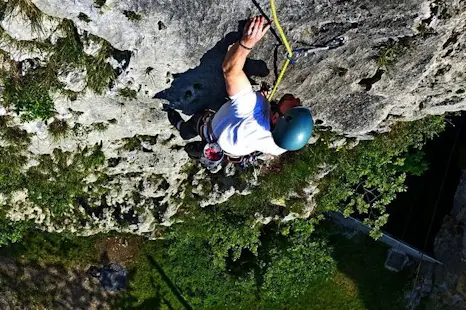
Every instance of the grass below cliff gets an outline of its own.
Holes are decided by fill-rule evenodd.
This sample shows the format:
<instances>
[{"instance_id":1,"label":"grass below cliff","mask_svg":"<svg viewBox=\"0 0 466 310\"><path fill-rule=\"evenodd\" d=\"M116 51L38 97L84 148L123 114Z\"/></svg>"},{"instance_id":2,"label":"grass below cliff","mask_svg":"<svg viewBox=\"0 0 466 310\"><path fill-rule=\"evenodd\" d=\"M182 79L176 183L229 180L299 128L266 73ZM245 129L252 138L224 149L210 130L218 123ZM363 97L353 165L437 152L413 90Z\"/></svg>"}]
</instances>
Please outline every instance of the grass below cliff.
<instances>
[{"instance_id":1,"label":"grass below cliff","mask_svg":"<svg viewBox=\"0 0 466 310\"><path fill-rule=\"evenodd\" d=\"M7 247L0 247L0 254L2 257L19 259L31 262L50 264L56 263L68 267L77 267L97 263L99 259L99 253L94 246L102 236L78 237L70 235L57 233L49 233L43 232L33 229L29 229L24 232L23 240L18 243L12 244Z\"/></svg>"},{"instance_id":2,"label":"grass below cliff","mask_svg":"<svg viewBox=\"0 0 466 310\"><path fill-rule=\"evenodd\" d=\"M309 280L308 287L303 294L296 297L291 296L278 303L271 303L264 299L262 295L257 295L257 290L254 286L249 289L237 279L234 284L226 282L220 283L213 282L207 285L216 286L209 291L216 294L221 298L231 297L230 302L225 299L226 304L213 308L220 309L286 309L341 310L400 309L404 308L403 296L412 278L412 273L409 269L397 274L384 269L384 264L388 248L362 235L357 236L350 240L335 234L331 239L330 244L334 250L332 257L337 263L337 269L331 279L315 282ZM193 306L189 297L180 290L184 282L189 282L193 291L199 290L203 284L190 276L193 271L185 270L187 278L181 278L170 272L173 268L161 255L164 250L161 242L148 241L132 265L131 288L126 295L121 296L118 304L120 309L185 309ZM208 270L199 269L200 265L193 265L197 270L195 274L202 274ZM202 298L208 299L213 297L207 293ZM202 268L214 271L208 264ZM283 277L291 270L283 269ZM205 308L204 307L192 307L195 309ZM281 286L277 281L276 285Z\"/></svg>"},{"instance_id":3,"label":"grass below cliff","mask_svg":"<svg viewBox=\"0 0 466 310\"><path fill-rule=\"evenodd\" d=\"M311 288L300 298L290 303L287 309L302 309L325 310L335 309L344 310L361 310L372 309L383 310L404 309L404 295L410 286L414 270L407 270L397 273L386 270L384 266L388 248L382 244L361 235L356 235L353 239L349 240L340 236L334 236L331 243L334 248L334 257L337 262L338 270L329 282L321 283Z\"/></svg>"}]
</instances>

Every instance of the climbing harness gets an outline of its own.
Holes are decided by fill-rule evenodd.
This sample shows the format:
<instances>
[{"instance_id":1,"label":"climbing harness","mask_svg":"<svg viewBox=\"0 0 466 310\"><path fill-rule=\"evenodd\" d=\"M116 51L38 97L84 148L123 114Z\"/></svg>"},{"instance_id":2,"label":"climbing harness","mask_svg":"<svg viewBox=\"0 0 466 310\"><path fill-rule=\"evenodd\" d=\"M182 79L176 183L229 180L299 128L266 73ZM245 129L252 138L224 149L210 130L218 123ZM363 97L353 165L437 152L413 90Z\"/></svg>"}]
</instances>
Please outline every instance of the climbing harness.
<instances>
[{"instance_id":1,"label":"climbing harness","mask_svg":"<svg viewBox=\"0 0 466 310\"><path fill-rule=\"evenodd\" d=\"M205 168L214 173L219 170L223 163L232 163L243 169L257 162L257 156L261 155L261 152L256 152L243 156L234 156L223 151L217 142L218 138L214 134L212 126L212 121L216 111L210 110L206 110L204 115L200 118L197 124L198 131L201 138L205 143L201 152L199 160L200 162Z\"/></svg>"},{"instance_id":2,"label":"climbing harness","mask_svg":"<svg viewBox=\"0 0 466 310\"><path fill-rule=\"evenodd\" d=\"M342 37L338 37L333 39L328 42L323 46L314 46L312 47L292 49L285 35L283 30L280 25L276 11L275 0L270 0L270 5L272 13L274 23L279 33L283 43L285 46L287 53L285 56L286 60L282 68L275 84L271 92L267 98L269 102L271 102L282 79L287 68L289 63L295 64L299 58L303 57L309 54L332 49L342 46L345 42L345 39Z\"/></svg>"},{"instance_id":3,"label":"climbing harness","mask_svg":"<svg viewBox=\"0 0 466 310\"><path fill-rule=\"evenodd\" d=\"M199 118L197 125L199 135L205 143L201 152L199 160L202 165L210 171L217 172L223 161L224 161L225 155L223 151L216 141L217 141L217 137L214 135L212 127L212 120L216 112L210 109L205 111L203 116Z\"/></svg>"},{"instance_id":4,"label":"climbing harness","mask_svg":"<svg viewBox=\"0 0 466 310\"><path fill-rule=\"evenodd\" d=\"M213 110L209 109L204 111L204 115L200 118L197 124L197 126L199 134L203 140L208 142L209 143L213 143L217 141L217 137L214 135L212 127L212 121L214 116L216 112Z\"/></svg>"}]
</instances>

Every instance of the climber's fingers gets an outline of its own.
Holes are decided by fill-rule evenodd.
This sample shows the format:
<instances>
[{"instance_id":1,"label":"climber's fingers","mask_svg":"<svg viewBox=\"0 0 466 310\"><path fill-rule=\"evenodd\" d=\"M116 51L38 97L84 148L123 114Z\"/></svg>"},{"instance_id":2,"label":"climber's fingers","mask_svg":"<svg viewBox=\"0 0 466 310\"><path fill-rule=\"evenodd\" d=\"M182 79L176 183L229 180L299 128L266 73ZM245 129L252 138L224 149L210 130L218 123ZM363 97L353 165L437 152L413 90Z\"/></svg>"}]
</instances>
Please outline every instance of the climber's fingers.
<instances>
[{"instance_id":1,"label":"climber's fingers","mask_svg":"<svg viewBox=\"0 0 466 310\"><path fill-rule=\"evenodd\" d=\"M273 21L271 21L267 24L266 24L264 28L263 27L262 35L263 35L269 30L273 23Z\"/></svg>"},{"instance_id":2,"label":"climber's fingers","mask_svg":"<svg viewBox=\"0 0 466 310\"><path fill-rule=\"evenodd\" d=\"M246 25L247 31L245 31L245 33L246 35L251 36L254 28L256 17L254 17L250 19Z\"/></svg>"},{"instance_id":3,"label":"climber's fingers","mask_svg":"<svg viewBox=\"0 0 466 310\"><path fill-rule=\"evenodd\" d=\"M264 19L262 16L260 17L255 18L253 30L251 36L253 37L257 37L258 34L262 34L262 31Z\"/></svg>"},{"instance_id":4,"label":"climber's fingers","mask_svg":"<svg viewBox=\"0 0 466 310\"><path fill-rule=\"evenodd\" d=\"M256 43L260 41L270 27L272 23L269 23L264 26L266 20L263 16L253 17L245 24L243 35L240 42L248 48L252 48Z\"/></svg>"}]
</instances>

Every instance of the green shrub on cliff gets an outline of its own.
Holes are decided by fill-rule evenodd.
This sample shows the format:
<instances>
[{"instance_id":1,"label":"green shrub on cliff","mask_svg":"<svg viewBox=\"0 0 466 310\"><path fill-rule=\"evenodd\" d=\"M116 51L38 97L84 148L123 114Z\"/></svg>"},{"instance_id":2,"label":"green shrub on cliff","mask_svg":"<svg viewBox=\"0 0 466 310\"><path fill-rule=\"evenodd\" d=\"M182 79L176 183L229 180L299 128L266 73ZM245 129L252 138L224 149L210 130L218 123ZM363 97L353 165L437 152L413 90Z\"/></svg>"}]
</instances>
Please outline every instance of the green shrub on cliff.
<instances>
[{"instance_id":1,"label":"green shrub on cliff","mask_svg":"<svg viewBox=\"0 0 466 310\"><path fill-rule=\"evenodd\" d=\"M82 181L92 173L98 175L98 168L105 163L105 157L99 145L98 145L90 149L79 150L74 154L55 149L53 153L53 157L49 155L42 155L40 159L40 164L29 169L26 174L25 178L30 181L26 185L30 201L44 209L49 210L53 216L60 216L70 210L73 205L76 205L79 198L88 198L92 193L87 189L93 186L98 187L99 179L91 183L86 183Z\"/></svg>"},{"instance_id":2,"label":"green shrub on cliff","mask_svg":"<svg viewBox=\"0 0 466 310\"><path fill-rule=\"evenodd\" d=\"M58 75L75 70L86 70L86 87L100 95L115 79L115 70L107 61L113 50L110 44L103 39L89 34L80 35L72 21L68 19L62 19L56 30L61 32L61 36L54 45L47 41L38 41L16 40L10 36L0 27L0 38L20 50L34 50L48 57L41 63L27 60L20 62L15 61L6 53L0 51L3 57L2 61L7 66L0 66L0 78L4 80L4 90L3 97L5 105L13 107L17 113L21 112L24 120L30 120L35 118L46 119L52 117L55 113L53 101L50 92L58 92L72 100L77 98L78 93L69 90L64 83L59 81ZM21 13L24 8L31 8L25 13L29 18L33 18L36 23L42 18L34 12L41 12L28 0L16 0L8 2L6 15L11 14L18 5ZM100 44L100 48L94 56L84 53L84 42Z\"/></svg>"},{"instance_id":3,"label":"green shrub on cliff","mask_svg":"<svg viewBox=\"0 0 466 310\"><path fill-rule=\"evenodd\" d=\"M25 75L16 77L12 76L5 80L3 98L6 105L14 107L17 113L23 112L22 117L25 120L30 120L35 118L46 119L54 115L54 105L49 93L49 89L58 87L58 82L50 82L45 75L47 72L39 68L29 72Z\"/></svg>"},{"instance_id":4,"label":"green shrub on cliff","mask_svg":"<svg viewBox=\"0 0 466 310\"><path fill-rule=\"evenodd\" d=\"M31 31L38 32L42 31L43 14L35 5L31 0L10 0L6 2L5 7L3 8L6 15L20 14L23 17L27 18L30 22Z\"/></svg>"},{"instance_id":5,"label":"green shrub on cliff","mask_svg":"<svg viewBox=\"0 0 466 310\"><path fill-rule=\"evenodd\" d=\"M13 222L15 221L5 220L4 218L0 218L0 247L11 244L12 243L16 243L21 241L24 234L31 225L29 222L23 221Z\"/></svg>"},{"instance_id":6,"label":"green shrub on cliff","mask_svg":"<svg viewBox=\"0 0 466 310\"><path fill-rule=\"evenodd\" d=\"M373 227L372 236L378 238L380 229L389 218L385 207L396 198L397 193L407 190L404 181L407 173L416 174L425 168L424 161L405 161L413 154L417 153L427 140L444 130L445 125L443 116L433 116L414 122L396 124L389 133L376 136L374 140L360 143L357 147L343 152L335 153L335 158L328 163L335 165L335 169L322 181L319 187L321 191L316 198L319 211L342 211L347 215L358 213L366 216L365 223ZM420 168L414 169L415 165Z\"/></svg>"}]
</instances>

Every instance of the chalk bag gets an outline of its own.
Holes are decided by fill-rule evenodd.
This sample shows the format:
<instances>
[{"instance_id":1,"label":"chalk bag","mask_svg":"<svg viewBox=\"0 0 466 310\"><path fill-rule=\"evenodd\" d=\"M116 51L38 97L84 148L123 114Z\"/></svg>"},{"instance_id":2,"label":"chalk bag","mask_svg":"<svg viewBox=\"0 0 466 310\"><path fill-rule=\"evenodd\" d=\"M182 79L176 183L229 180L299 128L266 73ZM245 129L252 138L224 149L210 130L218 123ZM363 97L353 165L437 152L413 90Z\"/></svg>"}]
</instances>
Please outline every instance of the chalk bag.
<instances>
[{"instance_id":1,"label":"chalk bag","mask_svg":"<svg viewBox=\"0 0 466 310\"><path fill-rule=\"evenodd\" d=\"M224 153L223 151L217 143L213 142L214 143L208 143L204 146L203 153L200 159L201 164L209 170L215 170L223 161L224 157Z\"/></svg>"}]
</instances>

